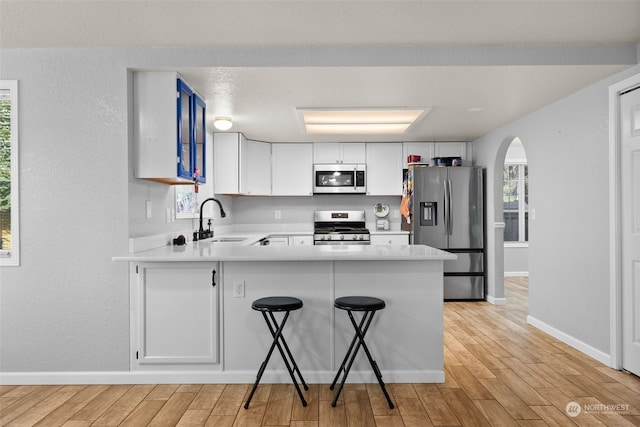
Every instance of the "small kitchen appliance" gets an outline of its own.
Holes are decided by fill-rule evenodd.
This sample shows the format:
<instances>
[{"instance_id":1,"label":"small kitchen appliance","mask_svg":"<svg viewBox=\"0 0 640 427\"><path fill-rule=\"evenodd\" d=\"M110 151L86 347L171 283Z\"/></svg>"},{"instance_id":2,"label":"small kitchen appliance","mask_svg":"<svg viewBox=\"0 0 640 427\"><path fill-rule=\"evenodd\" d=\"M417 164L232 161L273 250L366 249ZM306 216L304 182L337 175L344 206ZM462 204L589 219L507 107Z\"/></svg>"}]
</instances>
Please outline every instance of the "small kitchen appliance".
<instances>
[{"instance_id":1,"label":"small kitchen appliance","mask_svg":"<svg viewBox=\"0 0 640 427\"><path fill-rule=\"evenodd\" d=\"M356 194L366 194L366 164L315 164L313 168L313 175L314 185L313 190L314 194L320 194L324 193L333 194L339 193Z\"/></svg>"},{"instance_id":2,"label":"small kitchen appliance","mask_svg":"<svg viewBox=\"0 0 640 427\"><path fill-rule=\"evenodd\" d=\"M370 233L365 224L365 211L357 210L359 211L314 211L314 245L370 245Z\"/></svg>"},{"instance_id":3,"label":"small kitchen appliance","mask_svg":"<svg viewBox=\"0 0 640 427\"><path fill-rule=\"evenodd\" d=\"M388 204L384 203L379 203L374 206L374 213L377 218L376 221L376 231L388 231L390 228L390 223L388 217L390 209Z\"/></svg>"}]
</instances>

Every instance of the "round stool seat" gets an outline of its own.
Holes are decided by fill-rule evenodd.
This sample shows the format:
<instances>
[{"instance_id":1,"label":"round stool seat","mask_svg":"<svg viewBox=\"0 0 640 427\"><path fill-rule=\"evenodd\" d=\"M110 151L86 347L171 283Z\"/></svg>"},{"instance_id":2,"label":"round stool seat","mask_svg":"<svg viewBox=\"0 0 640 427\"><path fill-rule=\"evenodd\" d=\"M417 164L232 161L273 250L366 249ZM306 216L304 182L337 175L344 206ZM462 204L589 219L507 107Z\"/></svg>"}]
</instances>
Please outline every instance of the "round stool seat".
<instances>
[{"instance_id":1,"label":"round stool seat","mask_svg":"<svg viewBox=\"0 0 640 427\"><path fill-rule=\"evenodd\" d=\"M266 297L255 300L252 304L252 309L260 311L275 312L296 310L303 307L303 302L299 299L294 297L280 296L274 296L272 297Z\"/></svg>"},{"instance_id":2,"label":"round stool seat","mask_svg":"<svg viewBox=\"0 0 640 427\"><path fill-rule=\"evenodd\" d=\"M347 296L338 298L335 301L334 306L339 309L354 311L374 311L383 309L386 305L384 300L378 298L365 296Z\"/></svg>"}]
</instances>

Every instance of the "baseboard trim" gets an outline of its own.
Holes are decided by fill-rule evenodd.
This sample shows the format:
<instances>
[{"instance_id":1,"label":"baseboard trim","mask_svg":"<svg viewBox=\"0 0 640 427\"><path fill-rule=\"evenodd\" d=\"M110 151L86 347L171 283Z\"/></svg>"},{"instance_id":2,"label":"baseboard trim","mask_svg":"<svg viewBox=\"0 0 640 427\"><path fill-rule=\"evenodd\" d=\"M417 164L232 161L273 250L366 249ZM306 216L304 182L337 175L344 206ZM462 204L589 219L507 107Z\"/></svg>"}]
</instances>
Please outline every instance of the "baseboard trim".
<instances>
[{"instance_id":1,"label":"baseboard trim","mask_svg":"<svg viewBox=\"0 0 640 427\"><path fill-rule=\"evenodd\" d=\"M522 271L520 272L516 271L514 272L504 272L504 277L527 277L529 276L529 272L527 271Z\"/></svg>"},{"instance_id":2,"label":"baseboard trim","mask_svg":"<svg viewBox=\"0 0 640 427\"><path fill-rule=\"evenodd\" d=\"M537 328L570 346L576 349L602 363L610 367L611 359L610 355L603 352L559 330L529 315L527 317L527 323Z\"/></svg>"},{"instance_id":3,"label":"baseboard trim","mask_svg":"<svg viewBox=\"0 0 640 427\"><path fill-rule=\"evenodd\" d=\"M492 304L497 305L505 305L506 303L506 298L497 298L490 295L487 295L487 301Z\"/></svg>"},{"instance_id":4,"label":"baseboard trim","mask_svg":"<svg viewBox=\"0 0 640 427\"><path fill-rule=\"evenodd\" d=\"M6 372L0 373L0 384L8 385L109 384L239 384L245 383L250 384L255 381L256 371L170 371L164 372L158 371L136 372L119 371L109 372ZM445 377L444 370L430 370L386 371L382 370L384 381L388 383L444 383ZM301 371L306 382L318 384L328 384L332 382L335 372L329 371ZM373 383L378 382L371 370L360 371L352 370L349 374L347 382L352 383ZM261 381L265 383L289 383L291 379L287 371L266 371Z\"/></svg>"}]
</instances>

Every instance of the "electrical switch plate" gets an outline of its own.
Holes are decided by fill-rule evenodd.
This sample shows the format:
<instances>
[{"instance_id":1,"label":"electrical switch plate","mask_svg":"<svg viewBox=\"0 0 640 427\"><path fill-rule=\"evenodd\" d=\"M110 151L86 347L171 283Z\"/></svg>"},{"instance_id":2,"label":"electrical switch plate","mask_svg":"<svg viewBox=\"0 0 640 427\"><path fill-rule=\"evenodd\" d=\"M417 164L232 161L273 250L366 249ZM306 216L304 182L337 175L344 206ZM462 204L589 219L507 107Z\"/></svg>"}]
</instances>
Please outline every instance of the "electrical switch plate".
<instances>
[{"instance_id":1,"label":"electrical switch plate","mask_svg":"<svg viewBox=\"0 0 640 427\"><path fill-rule=\"evenodd\" d=\"M149 200L148 199L145 203L145 217L146 219L150 219L152 216L152 202Z\"/></svg>"},{"instance_id":2,"label":"electrical switch plate","mask_svg":"<svg viewBox=\"0 0 640 427\"><path fill-rule=\"evenodd\" d=\"M275 210L275 219L277 220L281 219L281 211L279 210Z\"/></svg>"},{"instance_id":3,"label":"electrical switch plate","mask_svg":"<svg viewBox=\"0 0 640 427\"><path fill-rule=\"evenodd\" d=\"M398 218L400 217L400 211L398 210L393 210L393 218L397 219Z\"/></svg>"},{"instance_id":4,"label":"electrical switch plate","mask_svg":"<svg viewBox=\"0 0 640 427\"><path fill-rule=\"evenodd\" d=\"M171 210L170 208L166 208L165 215L165 221L166 223L170 223L171 221Z\"/></svg>"},{"instance_id":5,"label":"electrical switch plate","mask_svg":"<svg viewBox=\"0 0 640 427\"><path fill-rule=\"evenodd\" d=\"M236 298L244 298L245 296L245 290L244 283L243 281L241 282L234 282L233 296Z\"/></svg>"}]
</instances>

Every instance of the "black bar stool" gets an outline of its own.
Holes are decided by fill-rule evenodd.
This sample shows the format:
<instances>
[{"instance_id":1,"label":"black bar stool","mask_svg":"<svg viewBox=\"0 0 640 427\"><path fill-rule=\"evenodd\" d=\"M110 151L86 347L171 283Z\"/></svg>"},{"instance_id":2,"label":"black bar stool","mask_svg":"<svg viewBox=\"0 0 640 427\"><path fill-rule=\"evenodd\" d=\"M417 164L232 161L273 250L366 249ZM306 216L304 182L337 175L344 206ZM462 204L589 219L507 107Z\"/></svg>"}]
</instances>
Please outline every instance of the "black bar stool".
<instances>
[{"instance_id":1,"label":"black bar stool","mask_svg":"<svg viewBox=\"0 0 640 427\"><path fill-rule=\"evenodd\" d=\"M244 406L247 410L274 349L277 346L303 405L306 407L307 403L303 396L295 377L294 372L297 373L305 390L309 390L284 338L282 331L291 311L297 310L303 307L303 302L298 298L282 296L277 296L273 297L267 297L256 300L252 303L252 309L262 312L264 318L273 337L273 342L264 361L261 365L258 372L257 377L250 394ZM279 326L273 312L286 312Z\"/></svg>"},{"instance_id":2,"label":"black bar stool","mask_svg":"<svg viewBox=\"0 0 640 427\"><path fill-rule=\"evenodd\" d=\"M376 311L384 309L386 305L384 300L375 297L359 296L349 296L337 298L334 303L335 307L342 310L346 310L353 326L355 330L355 335L350 345L346 355L330 387L332 391L342 372L343 377L338 389L331 404L334 408L344 385L348 374L354 361L360 346L365 350L366 355L389 405L390 409L395 408L383 382L381 373L376 362L372 357L370 352L364 340L364 337L371 323L373 316ZM354 311L365 312L359 324L356 321L352 313Z\"/></svg>"}]
</instances>

